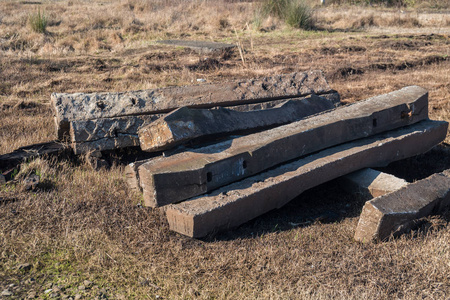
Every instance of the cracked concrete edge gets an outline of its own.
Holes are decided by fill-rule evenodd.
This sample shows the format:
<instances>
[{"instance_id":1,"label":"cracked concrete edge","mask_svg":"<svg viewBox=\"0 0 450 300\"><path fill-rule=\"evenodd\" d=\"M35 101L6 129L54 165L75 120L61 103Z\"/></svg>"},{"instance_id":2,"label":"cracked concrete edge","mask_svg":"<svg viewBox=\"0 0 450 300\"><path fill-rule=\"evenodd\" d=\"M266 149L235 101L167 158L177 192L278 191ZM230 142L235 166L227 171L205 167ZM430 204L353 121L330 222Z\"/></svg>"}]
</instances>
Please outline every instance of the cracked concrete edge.
<instances>
[{"instance_id":1,"label":"cracked concrete edge","mask_svg":"<svg viewBox=\"0 0 450 300\"><path fill-rule=\"evenodd\" d=\"M403 179L396 177L393 175L381 172L370 168L366 168L342 177L339 181L342 187L350 193L355 193L359 195L364 199L368 200L380 196L393 192L409 184Z\"/></svg>"},{"instance_id":2,"label":"cracked concrete edge","mask_svg":"<svg viewBox=\"0 0 450 300\"><path fill-rule=\"evenodd\" d=\"M369 201L364 205L355 234L355 240L363 242L382 241L386 240L392 235L399 235L413 228L416 220L427 216L431 214L435 214L450 206L450 169L440 173L434 174L422 180L411 183L396 191L373 199Z\"/></svg>"}]
</instances>

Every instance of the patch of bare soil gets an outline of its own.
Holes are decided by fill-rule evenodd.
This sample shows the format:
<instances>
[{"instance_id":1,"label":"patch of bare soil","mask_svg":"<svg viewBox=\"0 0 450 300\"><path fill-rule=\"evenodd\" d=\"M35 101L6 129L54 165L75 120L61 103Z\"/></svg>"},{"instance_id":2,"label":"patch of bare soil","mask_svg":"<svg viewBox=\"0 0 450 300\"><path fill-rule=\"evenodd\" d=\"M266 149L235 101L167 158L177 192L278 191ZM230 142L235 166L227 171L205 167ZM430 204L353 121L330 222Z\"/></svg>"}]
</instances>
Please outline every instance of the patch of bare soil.
<instances>
[{"instance_id":1,"label":"patch of bare soil","mask_svg":"<svg viewBox=\"0 0 450 300\"><path fill-rule=\"evenodd\" d=\"M407 61L395 63L376 63L365 66L360 67L356 67L352 66L340 68L328 75L328 78L334 79L339 78L346 78L352 75L360 75L370 71L383 70L397 71L410 70L415 68L419 68L425 66L438 64L450 61L450 57L446 56L435 55L431 55L417 60Z\"/></svg>"}]
</instances>

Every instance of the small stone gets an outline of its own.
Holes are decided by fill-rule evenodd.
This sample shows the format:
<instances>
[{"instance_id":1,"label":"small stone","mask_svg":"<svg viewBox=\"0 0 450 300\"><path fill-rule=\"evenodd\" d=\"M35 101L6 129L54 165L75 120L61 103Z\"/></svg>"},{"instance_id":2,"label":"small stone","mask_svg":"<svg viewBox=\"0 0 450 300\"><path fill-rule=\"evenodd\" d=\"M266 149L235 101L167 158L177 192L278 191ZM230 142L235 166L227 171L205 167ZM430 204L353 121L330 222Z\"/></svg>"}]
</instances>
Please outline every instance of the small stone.
<instances>
[{"instance_id":1,"label":"small stone","mask_svg":"<svg viewBox=\"0 0 450 300\"><path fill-rule=\"evenodd\" d=\"M48 289L43 292L46 294L48 294L54 290L52 289Z\"/></svg>"},{"instance_id":2,"label":"small stone","mask_svg":"<svg viewBox=\"0 0 450 300\"><path fill-rule=\"evenodd\" d=\"M80 300L82 297L80 294L76 294L74 300Z\"/></svg>"},{"instance_id":3,"label":"small stone","mask_svg":"<svg viewBox=\"0 0 450 300\"><path fill-rule=\"evenodd\" d=\"M25 190L35 190L38 185L40 182L40 178L38 175L34 174L33 174L29 176L24 180L24 186Z\"/></svg>"},{"instance_id":4,"label":"small stone","mask_svg":"<svg viewBox=\"0 0 450 300\"><path fill-rule=\"evenodd\" d=\"M52 293L51 295L50 293L50 298L55 298L59 297L59 293Z\"/></svg>"},{"instance_id":5,"label":"small stone","mask_svg":"<svg viewBox=\"0 0 450 300\"><path fill-rule=\"evenodd\" d=\"M3 291L2 290L1 296L11 296L14 294L12 292L7 289Z\"/></svg>"},{"instance_id":6,"label":"small stone","mask_svg":"<svg viewBox=\"0 0 450 300\"><path fill-rule=\"evenodd\" d=\"M13 288L17 286L17 285L13 283L8 285L9 288Z\"/></svg>"},{"instance_id":7,"label":"small stone","mask_svg":"<svg viewBox=\"0 0 450 300\"><path fill-rule=\"evenodd\" d=\"M86 289L87 288L83 285L80 285L78 288L78 290L82 290L82 291Z\"/></svg>"}]
</instances>

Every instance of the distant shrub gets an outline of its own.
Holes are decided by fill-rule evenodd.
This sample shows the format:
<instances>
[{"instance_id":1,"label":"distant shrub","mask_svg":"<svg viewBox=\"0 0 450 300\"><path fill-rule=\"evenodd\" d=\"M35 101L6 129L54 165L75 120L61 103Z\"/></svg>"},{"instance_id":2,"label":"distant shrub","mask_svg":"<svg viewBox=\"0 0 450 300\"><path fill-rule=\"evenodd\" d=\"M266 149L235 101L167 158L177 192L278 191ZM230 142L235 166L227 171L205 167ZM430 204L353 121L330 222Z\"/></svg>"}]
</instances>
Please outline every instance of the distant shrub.
<instances>
[{"instance_id":1,"label":"distant shrub","mask_svg":"<svg viewBox=\"0 0 450 300\"><path fill-rule=\"evenodd\" d=\"M295 28L310 29L313 27L313 13L311 7L304 2L306 1L292 1L291 6L288 10L285 20L287 24Z\"/></svg>"},{"instance_id":2,"label":"distant shrub","mask_svg":"<svg viewBox=\"0 0 450 300\"><path fill-rule=\"evenodd\" d=\"M28 19L29 24L31 28L34 32L41 33L45 33L48 22L48 19L44 12L41 15L40 8L37 13L31 14Z\"/></svg>"},{"instance_id":3,"label":"distant shrub","mask_svg":"<svg viewBox=\"0 0 450 300\"><path fill-rule=\"evenodd\" d=\"M313 11L311 7L307 4L305 0L264 0L258 12L260 14L264 17L272 16L277 17L284 21L289 25L293 27L305 29L311 29L313 26Z\"/></svg>"}]
</instances>

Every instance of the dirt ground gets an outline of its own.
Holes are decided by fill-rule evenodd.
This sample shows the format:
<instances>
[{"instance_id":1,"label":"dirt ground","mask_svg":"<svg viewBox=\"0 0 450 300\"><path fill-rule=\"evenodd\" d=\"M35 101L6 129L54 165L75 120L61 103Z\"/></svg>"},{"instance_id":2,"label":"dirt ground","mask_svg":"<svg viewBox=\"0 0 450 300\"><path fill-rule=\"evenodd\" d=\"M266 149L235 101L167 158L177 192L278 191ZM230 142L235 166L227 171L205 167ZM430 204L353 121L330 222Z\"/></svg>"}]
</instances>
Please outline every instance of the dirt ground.
<instances>
[{"instance_id":1,"label":"dirt ground","mask_svg":"<svg viewBox=\"0 0 450 300\"><path fill-rule=\"evenodd\" d=\"M450 297L450 212L421 220L416 230L384 243L361 244L354 241L353 236L364 201L343 191L337 181L324 184L301 195L283 208L266 214L234 230L199 240L190 239L169 231L167 223L160 211L140 207L141 198L129 191L122 174L123 166L117 165L108 170L93 171L83 159L39 159L22 166L15 183L0 187L0 292L10 291L13 295L2 294L0 298L11 298L154 299L331 299L445 299ZM125 91L176 85L196 84L198 79L214 82L318 69L323 69L332 88L339 92L344 102L349 103L411 85L419 85L429 90L430 119L450 121L450 15L448 9L387 9L364 7L321 8L316 11L316 30L306 31L289 28L276 19L264 20L257 28L252 21L256 2L196 1L167 6L167 1L121 1L104 2L96 1L6 1L0 2L0 154L8 153L19 147L56 138L49 101L51 92ZM383 170L412 182L450 167L450 134L445 142L426 154L392 164ZM204 55L185 48L158 44L157 39L175 39L208 40L242 44L242 54ZM26 19L38 9L45 12L50 22L46 34L31 32ZM32 172L39 174L44 184L34 192L24 191L19 181Z\"/></svg>"}]
</instances>

